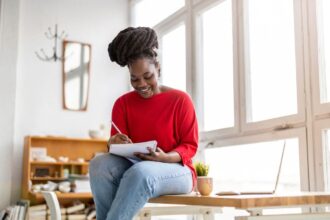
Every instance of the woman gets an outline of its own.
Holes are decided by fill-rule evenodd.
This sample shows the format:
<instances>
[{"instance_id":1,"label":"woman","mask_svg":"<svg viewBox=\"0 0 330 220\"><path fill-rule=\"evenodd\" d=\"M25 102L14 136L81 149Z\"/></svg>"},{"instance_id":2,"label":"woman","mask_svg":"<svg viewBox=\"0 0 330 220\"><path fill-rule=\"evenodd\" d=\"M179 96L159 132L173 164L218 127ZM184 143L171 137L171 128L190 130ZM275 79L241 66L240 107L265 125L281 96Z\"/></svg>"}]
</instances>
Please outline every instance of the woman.
<instances>
[{"instance_id":1,"label":"woman","mask_svg":"<svg viewBox=\"0 0 330 220\"><path fill-rule=\"evenodd\" d=\"M112 112L112 120L123 133L118 133L116 129L112 127L108 145L132 142L140 142L156 140L158 144L156 151L148 154L135 153L142 161L135 164L125 158L109 154L96 157L90 162L90 179L98 220L131 220L136 213L145 205L150 198L168 194L184 194L192 191L196 178L195 170L192 165L192 158L196 153L198 142L198 127L194 108L190 97L185 93L159 84L158 80L160 73L160 65L157 59L156 50L158 46L157 35L151 28L143 27L133 28L131 27L121 31L109 45L108 50L111 61L117 62L121 66L128 66L131 83L134 90L125 94L116 100Z\"/></svg>"}]
</instances>

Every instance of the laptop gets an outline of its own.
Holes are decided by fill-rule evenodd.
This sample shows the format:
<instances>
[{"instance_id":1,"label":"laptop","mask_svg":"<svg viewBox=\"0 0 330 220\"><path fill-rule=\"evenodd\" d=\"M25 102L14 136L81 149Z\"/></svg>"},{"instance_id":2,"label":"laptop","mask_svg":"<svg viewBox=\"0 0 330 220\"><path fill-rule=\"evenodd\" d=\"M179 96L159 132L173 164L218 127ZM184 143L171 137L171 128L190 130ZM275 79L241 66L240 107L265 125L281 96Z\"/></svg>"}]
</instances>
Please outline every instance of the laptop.
<instances>
[{"instance_id":1,"label":"laptop","mask_svg":"<svg viewBox=\"0 0 330 220\"><path fill-rule=\"evenodd\" d=\"M281 157L278 169L276 180L273 190L269 191L232 191L221 191L215 194L219 196L236 195L253 195L266 194L264 195L271 194L275 194L276 191L278 186L280 174L281 173L281 169L283 161L284 154L286 146L286 141L284 141L283 145L282 154L281 152Z\"/></svg>"}]
</instances>

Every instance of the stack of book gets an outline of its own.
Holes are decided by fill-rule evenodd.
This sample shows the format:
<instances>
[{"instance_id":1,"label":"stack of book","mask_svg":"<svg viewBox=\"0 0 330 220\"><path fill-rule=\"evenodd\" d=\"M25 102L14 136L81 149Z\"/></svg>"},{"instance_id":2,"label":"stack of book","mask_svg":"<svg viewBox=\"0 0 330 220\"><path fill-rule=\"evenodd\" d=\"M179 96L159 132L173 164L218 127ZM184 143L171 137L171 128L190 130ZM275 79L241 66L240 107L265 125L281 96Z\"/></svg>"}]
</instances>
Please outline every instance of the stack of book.
<instances>
[{"instance_id":1,"label":"stack of book","mask_svg":"<svg viewBox=\"0 0 330 220\"><path fill-rule=\"evenodd\" d=\"M30 206L28 210L28 216L30 220L46 220L47 214L47 205L45 204L42 204L38 205Z\"/></svg>"},{"instance_id":2,"label":"stack of book","mask_svg":"<svg viewBox=\"0 0 330 220\"><path fill-rule=\"evenodd\" d=\"M1 211L0 212L0 220L25 220L27 211L29 206L29 200L20 200L14 205L8 207Z\"/></svg>"}]
</instances>

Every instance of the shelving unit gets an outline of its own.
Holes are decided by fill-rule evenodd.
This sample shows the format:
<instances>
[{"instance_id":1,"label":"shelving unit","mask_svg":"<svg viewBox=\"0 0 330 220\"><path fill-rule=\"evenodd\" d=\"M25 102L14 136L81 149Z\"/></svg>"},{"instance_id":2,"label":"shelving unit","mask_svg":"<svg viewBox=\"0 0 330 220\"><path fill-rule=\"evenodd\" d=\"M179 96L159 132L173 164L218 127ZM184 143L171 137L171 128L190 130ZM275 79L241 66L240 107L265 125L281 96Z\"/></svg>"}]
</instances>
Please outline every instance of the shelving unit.
<instances>
[{"instance_id":1,"label":"shelving unit","mask_svg":"<svg viewBox=\"0 0 330 220\"><path fill-rule=\"evenodd\" d=\"M39 193L34 193L30 191L31 185L48 183L47 181L59 182L67 180L67 173L64 172L67 171L71 174L84 175L88 173L89 162L95 155L95 153L102 153L107 151L107 140L89 139L68 138L64 137L40 136L27 136L25 138L23 162L22 194L23 198L31 200L32 205L43 202L43 196ZM55 162L33 161L30 156L32 148L46 148L48 156L58 159L60 156L69 158L69 162ZM61 203L65 203L76 199L85 200L91 200L92 197L91 193L66 193L56 192ZM46 171L46 174L41 175L36 173L41 170ZM83 162L78 162L78 159L83 159Z\"/></svg>"}]
</instances>

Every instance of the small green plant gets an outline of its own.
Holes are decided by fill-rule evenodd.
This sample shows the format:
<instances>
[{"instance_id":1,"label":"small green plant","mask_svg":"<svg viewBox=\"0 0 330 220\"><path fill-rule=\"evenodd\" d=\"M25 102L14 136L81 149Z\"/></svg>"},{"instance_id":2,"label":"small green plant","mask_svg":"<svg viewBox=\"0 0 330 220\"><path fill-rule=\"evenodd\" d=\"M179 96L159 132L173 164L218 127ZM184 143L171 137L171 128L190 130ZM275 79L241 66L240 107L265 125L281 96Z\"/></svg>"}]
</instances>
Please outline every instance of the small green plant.
<instances>
[{"instance_id":1,"label":"small green plant","mask_svg":"<svg viewBox=\"0 0 330 220\"><path fill-rule=\"evenodd\" d=\"M209 165L204 164L206 163L200 162L195 162L194 165L196 172L197 176L207 176L209 171Z\"/></svg>"}]
</instances>

